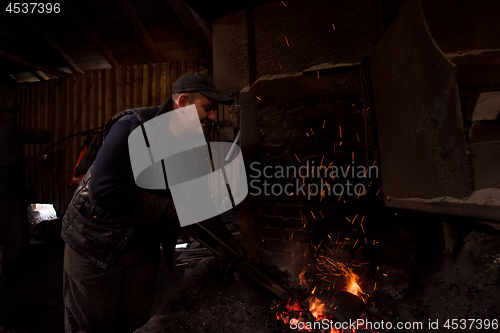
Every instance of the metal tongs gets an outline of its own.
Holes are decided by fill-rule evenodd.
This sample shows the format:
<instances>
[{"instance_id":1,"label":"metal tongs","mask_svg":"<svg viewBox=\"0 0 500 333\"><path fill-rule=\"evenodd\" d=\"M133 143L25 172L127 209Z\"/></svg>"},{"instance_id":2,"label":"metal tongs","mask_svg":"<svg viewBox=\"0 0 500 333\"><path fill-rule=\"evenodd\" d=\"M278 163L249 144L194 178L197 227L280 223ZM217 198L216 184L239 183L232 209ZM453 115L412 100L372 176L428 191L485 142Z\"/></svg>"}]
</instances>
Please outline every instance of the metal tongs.
<instances>
[{"instance_id":1,"label":"metal tongs","mask_svg":"<svg viewBox=\"0 0 500 333\"><path fill-rule=\"evenodd\" d=\"M284 300L289 300L289 293L267 276L247 261L242 259L235 250L225 243L209 230L201 225L200 223L195 223L211 237L229 251L234 257L238 259L238 262L234 265L236 269L249 279L259 284L280 298ZM221 256L221 254L203 242L198 239L198 241L215 254Z\"/></svg>"}]
</instances>

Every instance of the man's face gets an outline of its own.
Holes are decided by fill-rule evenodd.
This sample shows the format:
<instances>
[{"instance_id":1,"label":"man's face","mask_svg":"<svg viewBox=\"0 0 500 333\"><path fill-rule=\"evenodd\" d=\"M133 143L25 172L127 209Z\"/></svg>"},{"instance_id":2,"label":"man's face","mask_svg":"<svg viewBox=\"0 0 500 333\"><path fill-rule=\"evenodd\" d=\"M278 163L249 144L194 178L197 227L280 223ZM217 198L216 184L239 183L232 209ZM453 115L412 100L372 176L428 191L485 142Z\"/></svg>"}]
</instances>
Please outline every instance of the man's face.
<instances>
[{"instance_id":1,"label":"man's face","mask_svg":"<svg viewBox=\"0 0 500 333\"><path fill-rule=\"evenodd\" d=\"M196 98L193 103L190 103L188 98L186 94L181 94L177 102L175 103L174 108L181 108L191 104L194 104L196 108L202 128L204 131L210 123L216 120L216 112L218 108L218 102L215 101L205 96L200 93L197 93Z\"/></svg>"},{"instance_id":2,"label":"man's face","mask_svg":"<svg viewBox=\"0 0 500 333\"><path fill-rule=\"evenodd\" d=\"M201 94L198 94L198 98L194 101L203 130L212 122L216 120L216 114L218 107L218 103L207 97Z\"/></svg>"}]
</instances>

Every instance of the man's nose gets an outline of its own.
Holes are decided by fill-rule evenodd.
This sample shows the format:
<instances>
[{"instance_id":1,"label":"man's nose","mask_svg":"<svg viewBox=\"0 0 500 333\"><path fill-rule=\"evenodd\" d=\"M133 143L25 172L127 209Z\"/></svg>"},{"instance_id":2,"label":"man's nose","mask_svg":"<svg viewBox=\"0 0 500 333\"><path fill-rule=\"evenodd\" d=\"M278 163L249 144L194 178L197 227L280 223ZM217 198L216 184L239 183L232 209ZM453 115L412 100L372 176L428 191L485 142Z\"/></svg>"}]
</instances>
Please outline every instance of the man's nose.
<instances>
[{"instance_id":1,"label":"man's nose","mask_svg":"<svg viewBox=\"0 0 500 333\"><path fill-rule=\"evenodd\" d=\"M207 118L211 120L211 121L215 121L216 119L216 113L215 111L211 111L209 112L208 113Z\"/></svg>"}]
</instances>

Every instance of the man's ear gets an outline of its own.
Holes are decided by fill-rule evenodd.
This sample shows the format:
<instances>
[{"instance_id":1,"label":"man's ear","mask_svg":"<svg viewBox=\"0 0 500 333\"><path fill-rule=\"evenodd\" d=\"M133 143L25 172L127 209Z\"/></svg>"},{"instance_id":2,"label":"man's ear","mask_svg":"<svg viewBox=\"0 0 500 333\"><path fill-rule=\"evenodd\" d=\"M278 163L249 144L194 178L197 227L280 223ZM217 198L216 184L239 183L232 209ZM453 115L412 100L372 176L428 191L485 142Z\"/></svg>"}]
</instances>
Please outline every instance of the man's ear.
<instances>
[{"instance_id":1,"label":"man's ear","mask_svg":"<svg viewBox=\"0 0 500 333\"><path fill-rule=\"evenodd\" d=\"M178 102L179 107L181 108L189 105L189 101L187 95L183 94L182 93L179 97Z\"/></svg>"}]
</instances>

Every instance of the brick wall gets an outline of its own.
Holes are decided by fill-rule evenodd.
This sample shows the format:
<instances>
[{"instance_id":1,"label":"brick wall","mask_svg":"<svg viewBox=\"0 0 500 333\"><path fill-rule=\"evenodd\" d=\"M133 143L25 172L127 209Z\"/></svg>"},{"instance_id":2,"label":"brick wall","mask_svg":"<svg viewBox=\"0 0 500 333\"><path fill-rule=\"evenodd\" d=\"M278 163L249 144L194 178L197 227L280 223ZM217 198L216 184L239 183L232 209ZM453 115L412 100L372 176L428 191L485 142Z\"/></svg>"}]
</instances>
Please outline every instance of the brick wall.
<instances>
[{"instance_id":1,"label":"brick wall","mask_svg":"<svg viewBox=\"0 0 500 333\"><path fill-rule=\"evenodd\" d=\"M373 245L373 237L366 234L361 222L365 223L371 206L379 204L374 198L379 188L376 177L368 178L353 176L350 168L372 166L374 162L370 124L368 118L368 161L366 148L364 113L359 79L356 71L342 73L322 72L324 71L261 78L249 89L240 93L242 146L249 183L249 195L241 205L242 242L253 261L276 266L283 270L289 270L294 278L306 267L314 263L321 253L341 262L359 264L360 270L365 262L363 247ZM334 193L333 188L336 184L346 185L346 181L363 183L366 190L361 196L343 194L339 197L340 187ZM313 166L331 167L327 173L305 175L308 164L311 172ZM335 166L347 175L332 179L328 176ZM307 195L322 186L326 194ZM288 194L278 192L289 183ZM302 165L303 177L297 175ZM264 180L269 184L265 192ZM283 175L275 174L283 169ZM303 192L297 191L303 184Z\"/></svg>"}]
</instances>

